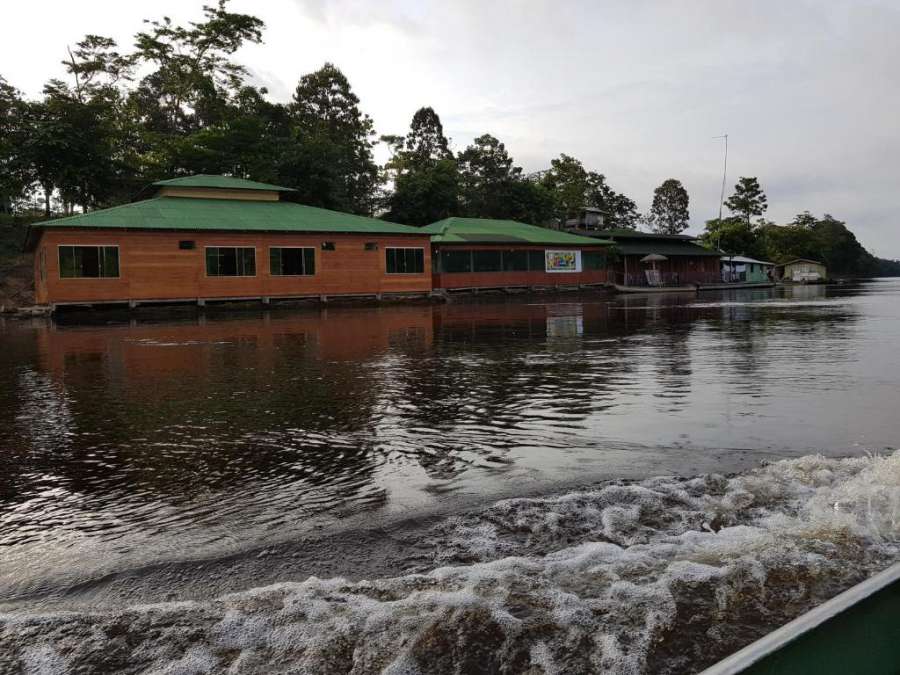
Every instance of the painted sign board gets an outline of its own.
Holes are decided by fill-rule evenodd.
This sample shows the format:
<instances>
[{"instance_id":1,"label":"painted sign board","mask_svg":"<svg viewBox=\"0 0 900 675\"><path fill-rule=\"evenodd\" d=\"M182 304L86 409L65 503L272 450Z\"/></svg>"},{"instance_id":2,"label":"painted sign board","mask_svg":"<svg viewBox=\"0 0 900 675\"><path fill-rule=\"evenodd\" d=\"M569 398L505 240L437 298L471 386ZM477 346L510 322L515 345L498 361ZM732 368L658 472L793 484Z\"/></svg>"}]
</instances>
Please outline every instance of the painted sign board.
<instances>
[{"instance_id":1,"label":"painted sign board","mask_svg":"<svg viewBox=\"0 0 900 675\"><path fill-rule=\"evenodd\" d=\"M577 250L545 250L545 271L549 273L568 273L581 272L582 268L581 251Z\"/></svg>"}]
</instances>

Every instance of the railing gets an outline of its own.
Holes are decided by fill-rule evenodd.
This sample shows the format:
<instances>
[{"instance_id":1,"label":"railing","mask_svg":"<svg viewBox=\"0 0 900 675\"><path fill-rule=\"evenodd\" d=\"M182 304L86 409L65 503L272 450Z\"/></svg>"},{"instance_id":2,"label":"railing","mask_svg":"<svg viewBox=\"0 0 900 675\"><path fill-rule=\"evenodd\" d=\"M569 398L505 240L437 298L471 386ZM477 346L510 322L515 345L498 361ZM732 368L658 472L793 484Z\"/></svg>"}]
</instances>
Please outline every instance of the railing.
<instances>
[{"instance_id":1,"label":"railing","mask_svg":"<svg viewBox=\"0 0 900 675\"><path fill-rule=\"evenodd\" d=\"M616 284L635 287L670 287L687 286L695 284L702 284L721 283L720 275L713 272L707 273L701 272L685 273L656 271L652 270L644 270L638 273L630 273L626 275L622 273L616 273Z\"/></svg>"}]
</instances>

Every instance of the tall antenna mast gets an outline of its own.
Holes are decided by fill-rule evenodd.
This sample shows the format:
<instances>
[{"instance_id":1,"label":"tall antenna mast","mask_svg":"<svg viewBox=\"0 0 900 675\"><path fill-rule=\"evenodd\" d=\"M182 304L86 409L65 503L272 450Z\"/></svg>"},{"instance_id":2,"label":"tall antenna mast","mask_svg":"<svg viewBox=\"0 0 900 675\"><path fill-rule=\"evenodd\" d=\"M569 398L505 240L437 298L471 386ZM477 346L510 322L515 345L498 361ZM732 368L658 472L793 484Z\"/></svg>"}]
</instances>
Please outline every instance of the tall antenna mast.
<instances>
[{"instance_id":1,"label":"tall antenna mast","mask_svg":"<svg viewBox=\"0 0 900 675\"><path fill-rule=\"evenodd\" d=\"M728 133L713 138L723 138L725 143L724 152L724 158L723 175L720 196L718 218L720 222L722 218L722 211L724 199L724 193L726 181L727 167L728 143Z\"/></svg>"}]
</instances>

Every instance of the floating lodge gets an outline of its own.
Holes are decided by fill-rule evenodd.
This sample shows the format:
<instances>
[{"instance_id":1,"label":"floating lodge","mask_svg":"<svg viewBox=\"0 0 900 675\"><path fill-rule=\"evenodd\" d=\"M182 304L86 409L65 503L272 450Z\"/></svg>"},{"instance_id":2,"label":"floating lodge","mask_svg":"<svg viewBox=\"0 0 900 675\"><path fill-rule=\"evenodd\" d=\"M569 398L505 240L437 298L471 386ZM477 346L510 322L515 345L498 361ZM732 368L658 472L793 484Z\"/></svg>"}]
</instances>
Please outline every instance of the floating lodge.
<instances>
[{"instance_id":1,"label":"floating lodge","mask_svg":"<svg viewBox=\"0 0 900 675\"><path fill-rule=\"evenodd\" d=\"M692 237L579 227L555 230L512 221L453 217L419 228L291 202L289 188L224 176L199 175L155 182L141 193L139 200L120 206L37 223L29 227L25 248L34 252L35 302L45 306L190 302L202 305L209 301L292 299L367 296L376 298L491 289L563 289L610 285L625 292L695 290L734 281L734 268L719 268L723 254L697 245ZM784 276L807 274L803 260L786 265Z\"/></svg>"}]
</instances>

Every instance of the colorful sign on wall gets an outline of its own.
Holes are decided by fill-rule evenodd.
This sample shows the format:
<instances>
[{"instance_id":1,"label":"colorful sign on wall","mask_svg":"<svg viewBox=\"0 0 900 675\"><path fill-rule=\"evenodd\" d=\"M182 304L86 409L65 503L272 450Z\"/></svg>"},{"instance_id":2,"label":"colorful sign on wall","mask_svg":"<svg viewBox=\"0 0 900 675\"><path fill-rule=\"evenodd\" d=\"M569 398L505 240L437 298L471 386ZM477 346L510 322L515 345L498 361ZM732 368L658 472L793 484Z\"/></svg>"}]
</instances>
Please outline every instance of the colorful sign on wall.
<instances>
[{"instance_id":1,"label":"colorful sign on wall","mask_svg":"<svg viewBox=\"0 0 900 675\"><path fill-rule=\"evenodd\" d=\"M582 272L581 251L575 250L545 250L545 271L549 273L563 273Z\"/></svg>"}]
</instances>

